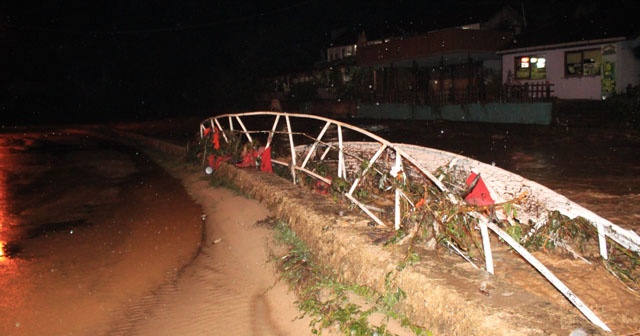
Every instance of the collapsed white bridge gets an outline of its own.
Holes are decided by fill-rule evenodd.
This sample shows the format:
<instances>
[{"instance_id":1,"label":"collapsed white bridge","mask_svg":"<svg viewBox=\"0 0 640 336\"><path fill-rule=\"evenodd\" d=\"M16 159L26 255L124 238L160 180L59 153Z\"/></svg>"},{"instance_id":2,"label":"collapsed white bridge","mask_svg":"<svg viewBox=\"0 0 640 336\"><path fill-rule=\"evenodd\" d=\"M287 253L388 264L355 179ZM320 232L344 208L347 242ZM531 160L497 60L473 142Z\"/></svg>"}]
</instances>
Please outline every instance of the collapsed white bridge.
<instances>
[{"instance_id":1,"label":"collapsed white bridge","mask_svg":"<svg viewBox=\"0 0 640 336\"><path fill-rule=\"evenodd\" d=\"M266 148L277 146L287 151L286 159L274 158L271 162L288 168L293 183L299 183L301 173L328 184L332 183L331 175L348 182L349 186L344 191L344 196L380 225L391 225L399 230L403 218L415 209L415 203L399 188L394 188L392 223L386 223L379 214L379 210L361 202L356 196L362 187L361 180L368 174L382 177L388 175L396 177L401 174L409 178L428 180L454 203L462 201L433 172L442 167L453 167L468 172L473 171L481 175L493 199L498 203L504 202L524 193L528 194L526 206L520 207L514 217L501 219L535 223L534 227L545 225L549 211L556 211L570 218L582 217L595 227L598 233L599 252L603 259L608 259L606 238L636 254L640 252L640 237L634 232L618 226L551 190L537 183L505 170L456 154L425 147L390 142L364 129L342 122L314 115L273 112L248 112L215 116L203 121L200 126L201 137L205 137L206 129L218 129L224 141L230 141L228 134L239 134L250 143L260 143ZM612 330L562 282L519 243L482 213L470 213L478 219L486 263L485 268L487 272L494 274L489 232L493 232L508 244L534 267L594 324L606 331ZM336 170L321 175L315 168L318 162L327 162ZM411 206L402 206L403 201Z\"/></svg>"}]
</instances>

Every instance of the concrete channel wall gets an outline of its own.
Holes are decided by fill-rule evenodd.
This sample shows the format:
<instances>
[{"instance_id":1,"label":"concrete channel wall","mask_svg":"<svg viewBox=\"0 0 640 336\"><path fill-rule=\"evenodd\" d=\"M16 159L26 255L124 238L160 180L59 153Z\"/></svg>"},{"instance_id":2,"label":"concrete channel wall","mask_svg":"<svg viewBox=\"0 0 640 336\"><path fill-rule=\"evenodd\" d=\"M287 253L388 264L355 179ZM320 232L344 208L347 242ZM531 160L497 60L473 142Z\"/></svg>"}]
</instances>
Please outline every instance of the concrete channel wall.
<instances>
[{"instance_id":1,"label":"concrete channel wall","mask_svg":"<svg viewBox=\"0 0 640 336\"><path fill-rule=\"evenodd\" d=\"M435 108L427 105L389 104L359 104L355 118L382 119L419 120L438 120L472 122L506 123L548 125L552 123L552 112L553 108L551 101L542 103L501 103L454 105L447 105Z\"/></svg>"},{"instance_id":2,"label":"concrete channel wall","mask_svg":"<svg viewBox=\"0 0 640 336\"><path fill-rule=\"evenodd\" d=\"M340 281L368 286L380 293L385 293L385 277L390 272L397 274L396 283L407 295L399 307L416 324L424 327L436 335L568 335L579 326L588 331L589 335L602 334L572 307L556 305L542 298L512 286L485 272L476 270L460 258L442 253L426 258L397 272L397 266L402 262L406 251L395 247L387 247L374 243L371 237L389 229L369 225L370 219L363 214L344 208L329 197L314 194L305 188L294 185L274 174L263 173L253 169L242 169L224 163L215 174L231 182L246 194L258 200L272 211L274 215L288 221L295 233L308 244L318 261L331 268ZM127 141L145 151L158 150L177 159L184 155L184 148L158 140L132 134L119 133L118 137ZM489 296L480 292L480 288L487 285L494 289Z\"/></svg>"}]
</instances>

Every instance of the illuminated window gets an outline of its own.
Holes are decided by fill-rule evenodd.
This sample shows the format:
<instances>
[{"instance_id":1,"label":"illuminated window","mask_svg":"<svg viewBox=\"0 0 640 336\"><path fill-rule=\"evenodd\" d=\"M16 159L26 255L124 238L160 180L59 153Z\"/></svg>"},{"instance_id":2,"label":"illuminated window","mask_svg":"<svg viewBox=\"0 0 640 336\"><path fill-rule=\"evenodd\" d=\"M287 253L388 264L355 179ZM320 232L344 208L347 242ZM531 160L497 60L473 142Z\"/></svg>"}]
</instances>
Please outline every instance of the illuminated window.
<instances>
[{"instance_id":1,"label":"illuminated window","mask_svg":"<svg viewBox=\"0 0 640 336\"><path fill-rule=\"evenodd\" d=\"M528 55L524 56L519 56L515 58L515 78L518 79L534 79L532 80L546 79L546 59L544 55Z\"/></svg>"},{"instance_id":2,"label":"illuminated window","mask_svg":"<svg viewBox=\"0 0 640 336\"><path fill-rule=\"evenodd\" d=\"M600 49L593 49L589 50L585 50L566 52L565 55L565 74L570 77L577 76L595 76L600 75L600 67L602 59Z\"/></svg>"}]
</instances>

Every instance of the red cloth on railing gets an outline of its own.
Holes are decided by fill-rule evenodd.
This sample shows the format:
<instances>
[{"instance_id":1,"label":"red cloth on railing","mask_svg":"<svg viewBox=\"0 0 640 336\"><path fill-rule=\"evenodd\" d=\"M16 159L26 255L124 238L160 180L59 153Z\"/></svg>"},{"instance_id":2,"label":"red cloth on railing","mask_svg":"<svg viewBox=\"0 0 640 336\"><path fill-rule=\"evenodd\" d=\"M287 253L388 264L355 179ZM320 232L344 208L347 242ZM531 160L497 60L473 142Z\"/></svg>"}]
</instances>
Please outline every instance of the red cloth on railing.
<instances>
[{"instance_id":1,"label":"red cloth on railing","mask_svg":"<svg viewBox=\"0 0 640 336\"><path fill-rule=\"evenodd\" d=\"M237 167L249 167L255 164L255 160L254 151L249 151L251 152L246 153L241 162L236 164Z\"/></svg>"},{"instance_id":2,"label":"red cloth on railing","mask_svg":"<svg viewBox=\"0 0 640 336\"><path fill-rule=\"evenodd\" d=\"M219 129L218 131L217 127L214 127L213 141L214 147L215 150L219 150L220 148L219 133Z\"/></svg>"},{"instance_id":3,"label":"red cloth on railing","mask_svg":"<svg viewBox=\"0 0 640 336\"><path fill-rule=\"evenodd\" d=\"M259 156L260 155L258 151L254 149L249 149L245 154L241 162L236 164L237 167L255 167L256 165L256 160Z\"/></svg>"},{"instance_id":4,"label":"red cloth on railing","mask_svg":"<svg viewBox=\"0 0 640 336\"><path fill-rule=\"evenodd\" d=\"M270 173L273 172L271 160L271 148L269 147L265 149L264 149L261 155L261 160L260 167L261 171Z\"/></svg>"},{"instance_id":5,"label":"red cloth on railing","mask_svg":"<svg viewBox=\"0 0 640 336\"><path fill-rule=\"evenodd\" d=\"M482 206L487 205L494 204L495 202L492 198L482 178L480 177L472 191L465 197L465 201L470 204ZM477 174L472 171L466 181L466 185L470 186L474 179L476 178Z\"/></svg>"},{"instance_id":6,"label":"red cloth on railing","mask_svg":"<svg viewBox=\"0 0 640 336\"><path fill-rule=\"evenodd\" d=\"M215 154L210 154L208 158L208 160L209 166L216 170L218 169L222 162L226 162L226 161L230 160L231 156L217 156L217 158Z\"/></svg>"}]
</instances>

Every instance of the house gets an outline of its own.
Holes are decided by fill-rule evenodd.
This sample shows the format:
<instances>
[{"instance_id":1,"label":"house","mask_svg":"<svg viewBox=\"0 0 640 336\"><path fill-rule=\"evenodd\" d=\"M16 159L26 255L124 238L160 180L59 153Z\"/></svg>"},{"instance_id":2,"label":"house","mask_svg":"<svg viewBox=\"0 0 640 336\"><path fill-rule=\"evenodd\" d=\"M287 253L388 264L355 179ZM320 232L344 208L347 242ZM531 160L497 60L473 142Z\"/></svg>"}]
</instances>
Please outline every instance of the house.
<instances>
[{"instance_id":1,"label":"house","mask_svg":"<svg viewBox=\"0 0 640 336\"><path fill-rule=\"evenodd\" d=\"M368 41L364 30L359 33L352 29L338 29L331 32L331 41L326 51L326 62L321 65L317 65L316 68L322 70L323 87L319 90L320 97L329 98L335 98L336 93L334 88L342 86L351 80L350 74L350 70L355 64L355 58L358 48L373 43Z\"/></svg>"},{"instance_id":2,"label":"house","mask_svg":"<svg viewBox=\"0 0 640 336\"><path fill-rule=\"evenodd\" d=\"M370 40L361 27L338 29L331 32L331 42L327 48L322 61L317 63L311 77L294 74L275 79L276 93L287 92L286 88L302 83L315 82L318 87L317 99L391 103L406 103L419 105L475 102L485 99L487 85L498 86L493 91L500 90L501 58L495 52L507 47L524 28L524 20L520 14L508 5L498 9L473 7L467 12L460 10L453 15L438 15L435 21L427 21L432 30L425 33L409 33L398 28L399 35L381 38L381 31L375 31L370 35L377 37ZM431 24L435 24L439 27L446 26L434 30Z\"/></svg>"},{"instance_id":3,"label":"house","mask_svg":"<svg viewBox=\"0 0 640 336\"><path fill-rule=\"evenodd\" d=\"M640 44L640 38L629 38L620 36L614 37L521 47L497 52L502 56L502 81L506 84L534 84L542 82L553 84L554 96L560 99L600 100L625 91L630 86L638 85L640 78L640 59L633 52Z\"/></svg>"},{"instance_id":4,"label":"house","mask_svg":"<svg viewBox=\"0 0 640 336\"><path fill-rule=\"evenodd\" d=\"M272 99L287 100L292 95L292 88L304 85L311 87L317 87L316 91L317 95L312 98L323 100L331 100L336 99L336 92L335 88L341 86L350 80L349 71L355 64L355 57L358 47L377 42L375 41L368 41L363 30L359 34L353 29L341 28L332 31L329 45L323 53L322 60L316 63L313 69L303 72L283 74L267 79L271 88L262 99L269 101Z\"/></svg>"},{"instance_id":5,"label":"house","mask_svg":"<svg viewBox=\"0 0 640 336\"><path fill-rule=\"evenodd\" d=\"M478 14L456 16L464 18L470 17L478 21L462 22L457 25L430 31L425 34L398 37L386 39L382 42L359 47L356 56L356 65L369 71L364 88L369 92L362 92L363 101L375 102L443 105L441 104L475 102L484 98L486 85L500 84L501 58L496 52L508 47L523 28L524 22L519 13L507 5L484 16L484 20L477 20Z\"/></svg>"},{"instance_id":6,"label":"house","mask_svg":"<svg viewBox=\"0 0 640 336\"><path fill-rule=\"evenodd\" d=\"M561 100L581 100L588 101L603 100L640 83L640 25L637 19L637 7L628 2L612 1L608 2L574 3L559 3L554 7L555 11L546 15L545 19L527 28L509 48L498 52L502 59L502 81L506 84L523 84L548 83L553 86L554 96Z\"/></svg>"},{"instance_id":7,"label":"house","mask_svg":"<svg viewBox=\"0 0 640 336\"><path fill-rule=\"evenodd\" d=\"M369 85L374 100L381 101L409 103L413 102L425 104L451 102L464 100L469 91L478 92L489 78L500 71L500 59L496 55L496 51L508 45L514 36L509 32L456 28L448 28L427 33L423 35L391 40L385 43L361 48L356 56L356 65L370 69Z\"/></svg>"},{"instance_id":8,"label":"house","mask_svg":"<svg viewBox=\"0 0 640 336\"><path fill-rule=\"evenodd\" d=\"M363 41L367 41L363 31L359 35L352 30L344 29L334 29L331 34L331 40L326 51L326 61L330 63L349 58L352 58L356 56L358 45Z\"/></svg>"}]
</instances>

